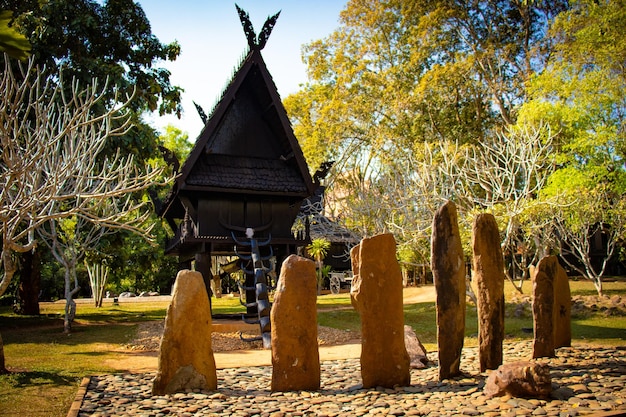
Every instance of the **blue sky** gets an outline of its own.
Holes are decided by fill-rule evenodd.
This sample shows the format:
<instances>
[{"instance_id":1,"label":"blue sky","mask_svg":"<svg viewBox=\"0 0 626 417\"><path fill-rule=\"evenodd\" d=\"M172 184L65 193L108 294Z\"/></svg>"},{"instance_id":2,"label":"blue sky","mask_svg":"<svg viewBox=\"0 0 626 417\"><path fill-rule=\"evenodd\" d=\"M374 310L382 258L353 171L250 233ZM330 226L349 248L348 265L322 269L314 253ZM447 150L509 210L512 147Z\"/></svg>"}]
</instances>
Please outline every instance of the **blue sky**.
<instances>
[{"instance_id":1,"label":"blue sky","mask_svg":"<svg viewBox=\"0 0 626 417\"><path fill-rule=\"evenodd\" d=\"M299 90L300 85L306 82L306 69L301 59L301 46L308 42L326 37L339 26L339 12L345 8L346 0L321 0L313 1L291 0L138 0L151 23L152 32L165 44L176 40L181 44L182 53L176 61L165 65L171 72L171 82L185 89L182 102L184 113L182 118L153 116L148 120L156 129L171 124L187 132L191 141L195 141L203 126L192 102L197 102L208 112L226 85L246 48L247 42L234 3L247 11L256 32L260 31L267 17L282 11L262 54L282 98Z\"/></svg>"}]
</instances>

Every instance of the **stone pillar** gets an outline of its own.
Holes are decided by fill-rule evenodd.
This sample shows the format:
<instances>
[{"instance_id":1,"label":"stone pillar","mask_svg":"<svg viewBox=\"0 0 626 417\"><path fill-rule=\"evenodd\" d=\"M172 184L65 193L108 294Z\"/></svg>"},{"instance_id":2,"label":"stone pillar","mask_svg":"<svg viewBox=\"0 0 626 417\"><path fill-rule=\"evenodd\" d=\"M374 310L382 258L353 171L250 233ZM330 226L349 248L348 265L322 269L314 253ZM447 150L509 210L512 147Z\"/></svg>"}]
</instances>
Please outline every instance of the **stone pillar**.
<instances>
[{"instance_id":1,"label":"stone pillar","mask_svg":"<svg viewBox=\"0 0 626 417\"><path fill-rule=\"evenodd\" d=\"M217 388L216 368L211 343L212 321L208 298L202 274L195 271L183 270L178 273L172 292L172 299L167 311L165 326L160 348L157 374L153 382L152 395L162 395L194 389L213 390Z\"/></svg>"},{"instance_id":2,"label":"stone pillar","mask_svg":"<svg viewBox=\"0 0 626 417\"><path fill-rule=\"evenodd\" d=\"M317 311L316 302L317 296L316 273L315 263L308 259L295 255L291 255L283 262L270 315L271 321L272 373L271 391L282 391L318 390L320 386L320 366L317 336Z\"/></svg>"},{"instance_id":3,"label":"stone pillar","mask_svg":"<svg viewBox=\"0 0 626 417\"><path fill-rule=\"evenodd\" d=\"M554 336L554 348L571 347L571 293L569 283L569 278L564 268L559 264L557 259L556 275L554 281L554 306L553 310Z\"/></svg>"},{"instance_id":4,"label":"stone pillar","mask_svg":"<svg viewBox=\"0 0 626 417\"><path fill-rule=\"evenodd\" d=\"M439 368L439 379L443 380L460 374L460 360L464 341L466 297L465 268L464 258L458 226L458 221L456 205L449 201L437 210L433 222L431 246L431 266L436 291L437 333Z\"/></svg>"},{"instance_id":5,"label":"stone pillar","mask_svg":"<svg viewBox=\"0 0 626 417\"><path fill-rule=\"evenodd\" d=\"M403 295L402 276L396 257L396 242L392 234L385 234L364 239L350 251L354 278L352 282L351 297L353 305L360 315L362 340L361 355L360 359L363 388L405 386L410 385L410 359L405 346L404 337Z\"/></svg>"},{"instance_id":6,"label":"stone pillar","mask_svg":"<svg viewBox=\"0 0 626 417\"><path fill-rule=\"evenodd\" d=\"M555 256L547 256L540 260L535 270L532 281L533 285L533 302L532 306L533 312L534 334L533 358L546 357L555 357L554 342L554 278L557 271L558 261Z\"/></svg>"},{"instance_id":7,"label":"stone pillar","mask_svg":"<svg viewBox=\"0 0 626 417\"><path fill-rule=\"evenodd\" d=\"M504 264L498 227L493 214L484 213L477 216L474 222L472 240L474 278L477 288L478 326L479 330L478 338L480 367L481 372L497 369L503 363L504 317L505 310L504 299Z\"/></svg>"}]
</instances>

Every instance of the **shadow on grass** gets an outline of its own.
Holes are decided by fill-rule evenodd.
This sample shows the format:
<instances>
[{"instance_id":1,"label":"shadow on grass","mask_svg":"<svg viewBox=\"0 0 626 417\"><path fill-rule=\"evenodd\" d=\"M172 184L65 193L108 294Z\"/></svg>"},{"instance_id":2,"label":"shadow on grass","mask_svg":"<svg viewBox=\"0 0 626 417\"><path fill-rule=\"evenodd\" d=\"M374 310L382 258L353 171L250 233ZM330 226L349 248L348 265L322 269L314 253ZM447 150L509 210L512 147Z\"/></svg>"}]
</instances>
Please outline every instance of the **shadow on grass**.
<instances>
[{"instance_id":1,"label":"shadow on grass","mask_svg":"<svg viewBox=\"0 0 626 417\"><path fill-rule=\"evenodd\" d=\"M76 377L64 376L54 372L38 371L11 371L10 369L9 373L0 376L0 380L4 380L9 385L15 388L19 388L39 386L72 386L76 385Z\"/></svg>"},{"instance_id":2,"label":"shadow on grass","mask_svg":"<svg viewBox=\"0 0 626 417\"><path fill-rule=\"evenodd\" d=\"M573 339L601 339L605 340L612 339L626 343L626 328L619 328L597 325L582 324L572 320L571 326Z\"/></svg>"},{"instance_id":3,"label":"shadow on grass","mask_svg":"<svg viewBox=\"0 0 626 417\"><path fill-rule=\"evenodd\" d=\"M2 330L1 333L5 345L14 344L18 345L23 344L53 344L68 346L75 346L84 344L99 343L106 343L121 344L126 343L135 331L136 327L136 322L121 323L122 322L104 324L100 323L75 323L72 327L72 332L68 334L64 333L62 320L59 325L44 327L36 327L14 328L6 330Z\"/></svg>"}]
</instances>

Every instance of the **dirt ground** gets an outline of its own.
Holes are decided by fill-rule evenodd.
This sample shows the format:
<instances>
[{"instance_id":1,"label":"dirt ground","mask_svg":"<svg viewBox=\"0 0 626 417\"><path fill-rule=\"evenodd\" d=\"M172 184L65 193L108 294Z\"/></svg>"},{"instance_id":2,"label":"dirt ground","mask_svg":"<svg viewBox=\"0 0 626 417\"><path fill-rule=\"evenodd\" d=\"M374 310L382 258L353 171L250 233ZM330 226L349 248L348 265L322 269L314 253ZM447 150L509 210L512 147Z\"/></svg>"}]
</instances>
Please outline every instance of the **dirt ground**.
<instances>
[{"instance_id":1,"label":"dirt ground","mask_svg":"<svg viewBox=\"0 0 626 417\"><path fill-rule=\"evenodd\" d=\"M158 361L158 351L160 340L163 330L163 321L140 323L136 338L118 351L120 357L106 364L119 371L140 372L153 371L157 369ZM213 332L212 337L212 343L217 369L247 366L271 365L271 351L262 348L261 342L247 342L240 339L240 331L232 332ZM318 339L321 360L356 358L360 357L360 336L358 332L340 330L318 326ZM404 288L403 294L404 304L435 301L435 296L434 286ZM255 336L255 332L242 326L241 334L248 337Z\"/></svg>"}]
</instances>

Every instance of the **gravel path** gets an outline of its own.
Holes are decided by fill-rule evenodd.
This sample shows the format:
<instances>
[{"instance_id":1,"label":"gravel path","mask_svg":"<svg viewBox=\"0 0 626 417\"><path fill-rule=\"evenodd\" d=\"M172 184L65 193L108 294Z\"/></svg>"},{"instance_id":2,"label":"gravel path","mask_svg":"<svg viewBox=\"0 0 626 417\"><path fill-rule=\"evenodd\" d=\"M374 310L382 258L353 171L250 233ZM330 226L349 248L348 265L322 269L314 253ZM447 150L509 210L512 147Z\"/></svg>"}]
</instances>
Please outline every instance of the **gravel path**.
<instances>
[{"instance_id":1,"label":"gravel path","mask_svg":"<svg viewBox=\"0 0 626 417\"><path fill-rule=\"evenodd\" d=\"M479 372L476 348L464 348L461 368L465 373L463 377L437 382L436 352L429 354L431 365L425 369L411 371L411 386L392 389L362 389L358 359L322 362L322 390L314 392L297 392L273 393L269 390L271 378L271 367L250 367L218 370L218 390L213 392L192 392L163 396L150 396L154 373L122 374L93 376L85 381L84 390L69 415L86 417L123 416L266 416L270 417L313 415L322 416L401 415L456 416L573 416L611 412L626 416L626 367L625 348L601 348L579 347L557 349L557 358L543 359L550 366L553 385L553 395L547 399L525 399L506 397L488 399L482 392L486 375ZM506 343L504 355L506 363L531 357L531 342Z\"/></svg>"}]
</instances>

